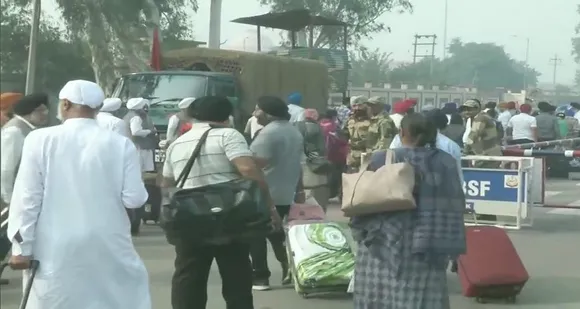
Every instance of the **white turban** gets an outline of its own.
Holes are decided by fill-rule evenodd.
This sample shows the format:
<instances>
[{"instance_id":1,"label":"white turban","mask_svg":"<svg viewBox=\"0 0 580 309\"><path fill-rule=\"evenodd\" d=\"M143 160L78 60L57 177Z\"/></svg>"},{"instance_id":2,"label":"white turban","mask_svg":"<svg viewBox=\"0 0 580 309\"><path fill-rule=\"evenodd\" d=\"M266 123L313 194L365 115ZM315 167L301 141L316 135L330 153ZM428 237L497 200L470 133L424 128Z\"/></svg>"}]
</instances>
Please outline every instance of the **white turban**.
<instances>
[{"instance_id":1,"label":"white turban","mask_svg":"<svg viewBox=\"0 0 580 309\"><path fill-rule=\"evenodd\" d=\"M191 103L195 101L195 98L191 97L187 97L189 98L185 98L179 102L178 106L179 107L177 108L184 109L188 108L191 104Z\"/></svg>"},{"instance_id":2,"label":"white turban","mask_svg":"<svg viewBox=\"0 0 580 309\"><path fill-rule=\"evenodd\" d=\"M66 83L59 93L59 100L67 100L74 104L84 105L89 107L95 109L101 106L106 96L100 86L93 82L88 81L84 80L74 80Z\"/></svg>"},{"instance_id":3,"label":"white turban","mask_svg":"<svg viewBox=\"0 0 580 309\"><path fill-rule=\"evenodd\" d=\"M128 109L133 110L139 110L143 109L146 105L149 105L149 100L142 98L132 98L130 99L129 99L126 105Z\"/></svg>"},{"instance_id":4,"label":"white turban","mask_svg":"<svg viewBox=\"0 0 580 309\"><path fill-rule=\"evenodd\" d=\"M100 111L105 112L112 112L116 111L121 107L122 103L121 99L117 98L108 98L103 101L103 105L100 110Z\"/></svg>"}]
</instances>

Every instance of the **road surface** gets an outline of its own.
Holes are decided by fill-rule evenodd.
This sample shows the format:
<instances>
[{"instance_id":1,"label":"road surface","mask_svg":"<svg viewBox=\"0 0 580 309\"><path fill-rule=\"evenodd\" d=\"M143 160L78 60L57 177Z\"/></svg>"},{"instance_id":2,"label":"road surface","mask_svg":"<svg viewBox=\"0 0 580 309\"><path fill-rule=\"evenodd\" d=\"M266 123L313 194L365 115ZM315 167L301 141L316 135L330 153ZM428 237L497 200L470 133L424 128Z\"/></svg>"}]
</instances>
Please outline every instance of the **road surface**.
<instances>
[{"instance_id":1,"label":"road surface","mask_svg":"<svg viewBox=\"0 0 580 309\"><path fill-rule=\"evenodd\" d=\"M547 181L545 187L545 203L546 205L570 207L576 207L580 209L580 181L576 181L560 179Z\"/></svg>"},{"instance_id":2,"label":"road surface","mask_svg":"<svg viewBox=\"0 0 580 309\"><path fill-rule=\"evenodd\" d=\"M536 219L532 228L509 232L511 238L520 254L531 277L515 305L499 303L502 309L580 309L580 223L580 209L574 209L561 212L557 209L534 208ZM154 309L170 309L170 283L173 267L174 254L171 246L167 245L161 230L156 226L146 226L141 236L135 238L135 244L149 271ZM335 295L322 298L303 299L295 293L292 288L281 288L277 284L281 279L281 273L276 264L272 253L269 258L273 274L272 282L274 290L266 292L255 292L255 309L352 309L350 297L343 295ZM572 203L574 198L580 200L580 187L574 182L560 181L550 182L548 191L559 192L549 196L548 202ZM497 307L492 304L481 305L461 296L457 278L454 274L449 273L448 278L452 308L461 309L485 309ZM4 277L11 278L11 285L1 287L1 309L16 309L20 292L19 274L8 270ZM215 264L209 280L209 301L207 309L226 309L221 294L221 281ZM340 219L340 211L335 207L329 211L332 217Z\"/></svg>"}]
</instances>

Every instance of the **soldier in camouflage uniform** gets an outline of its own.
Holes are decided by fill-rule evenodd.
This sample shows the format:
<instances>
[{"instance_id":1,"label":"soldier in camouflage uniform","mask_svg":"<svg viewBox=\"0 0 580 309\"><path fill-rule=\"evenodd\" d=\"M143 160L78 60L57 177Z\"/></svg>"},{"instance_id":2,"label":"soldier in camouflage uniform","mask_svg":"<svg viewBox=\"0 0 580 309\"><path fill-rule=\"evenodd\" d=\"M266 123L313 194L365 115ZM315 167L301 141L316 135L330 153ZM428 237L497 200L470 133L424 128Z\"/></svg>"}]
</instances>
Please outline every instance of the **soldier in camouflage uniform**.
<instances>
[{"instance_id":1,"label":"soldier in camouflage uniform","mask_svg":"<svg viewBox=\"0 0 580 309\"><path fill-rule=\"evenodd\" d=\"M371 153L375 151L388 149L394 137L398 134L398 130L396 127L394 122L384 110L385 102L382 97L376 96L370 98L367 103L370 115L370 122L369 131L367 139L367 153Z\"/></svg>"},{"instance_id":2,"label":"soldier in camouflage uniform","mask_svg":"<svg viewBox=\"0 0 580 309\"><path fill-rule=\"evenodd\" d=\"M466 117L472 119L471 124L471 130L464 146L464 153L468 155L495 156L501 156L502 154L501 147L498 141L498 134L495 122L487 113L481 110L481 104L475 100L467 100L460 108L460 112ZM473 167L484 168L498 168L502 163L498 161L476 161Z\"/></svg>"},{"instance_id":3,"label":"soldier in camouflage uniform","mask_svg":"<svg viewBox=\"0 0 580 309\"><path fill-rule=\"evenodd\" d=\"M366 152L368 143L367 139L370 123L371 125L367 104L368 98L361 96L351 98L351 105L352 113L346 123L343 133L349 142L349 153L347 157L347 171L357 171L360 166L362 154Z\"/></svg>"}]
</instances>

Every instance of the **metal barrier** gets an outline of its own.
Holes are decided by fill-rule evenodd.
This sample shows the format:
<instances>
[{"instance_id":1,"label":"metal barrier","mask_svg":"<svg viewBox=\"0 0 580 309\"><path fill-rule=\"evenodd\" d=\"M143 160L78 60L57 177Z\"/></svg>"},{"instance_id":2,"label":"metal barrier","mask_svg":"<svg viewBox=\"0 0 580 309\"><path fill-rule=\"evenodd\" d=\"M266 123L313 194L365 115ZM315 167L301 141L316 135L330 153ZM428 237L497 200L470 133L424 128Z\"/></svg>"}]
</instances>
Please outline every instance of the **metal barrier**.
<instances>
[{"instance_id":1,"label":"metal barrier","mask_svg":"<svg viewBox=\"0 0 580 309\"><path fill-rule=\"evenodd\" d=\"M580 150L540 150L536 149L510 148L504 148L502 151L503 154L509 156L537 157L543 157L562 156L572 158L580 158Z\"/></svg>"},{"instance_id":2,"label":"metal barrier","mask_svg":"<svg viewBox=\"0 0 580 309\"><path fill-rule=\"evenodd\" d=\"M503 146L502 149L512 149L523 148L525 149L541 147L559 146L566 145L573 145L576 143L580 143L580 137L576 138L573 138L556 140L540 142L529 143Z\"/></svg>"},{"instance_id":3,"label":"metal barrier","mask_svg":"<svg viewBox=\"0 0 580 309\"><path fill-rule=\"evenodd\" d=\"M573 160L580 164L580 150L544 150L532 149L510 148L504 148L502 151L504 155L510 156L533 157L535 161L534 165L532 189L530 199L535 207L536 206L550 208L565 208L578 209L577 206L557 204L559 205L546 204L545 197L546 190L545 189L545 182L547 178L547 174L548 168L546 164L546 158L555 157L575 158ZM569 139L573 141L577 139Z\"/></svg>"},{"instance_id":4,"label":"metal barrier","mask_svg":"<svg viewBox=\"0 0 580 309\"><path fill-rule=\"evenodd\" d=\"M537 190L538 184L533 184L534 174L534 166L538 161L533 158L524 157L482 156L466 156L461 159L468 161L479 161L512 162L517 163L517 169L463 168L464 184L464 189L466 196L466 207L478 215L477 221L466 216L466 225L493 225L508 229L519 229L523 226L533 226L533 201L530 197L532 190ZM543 182L540 187L542 200L543 198Z\"/></svg>"}]
</instances>

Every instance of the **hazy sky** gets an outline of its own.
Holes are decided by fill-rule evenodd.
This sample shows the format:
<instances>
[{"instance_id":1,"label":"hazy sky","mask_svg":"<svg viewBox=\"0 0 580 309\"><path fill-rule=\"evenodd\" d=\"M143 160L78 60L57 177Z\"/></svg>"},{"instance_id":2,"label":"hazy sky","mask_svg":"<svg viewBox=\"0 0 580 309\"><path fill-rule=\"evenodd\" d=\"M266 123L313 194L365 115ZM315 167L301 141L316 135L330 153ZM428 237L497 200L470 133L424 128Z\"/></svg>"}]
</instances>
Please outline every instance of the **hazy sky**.
<instances>
[{"instance_id":1,"label":"hazy sky","mask_svg":"<svg viewBox=\"0 0 580 309\"><path fill-rule=\"evenodd\" d=\"M530 39L529 64L541 72L540 82L551 83L553 78L553 67L549 61L556 54L563 60L557 71L557 83L572 84L576 65L571 54L571 44L570 39L573 35L575 26L580 20L576 10L579 0L485 0L447 0L449 5L448 18L448 42L454 37L459 37L464 41L493 42L504 46L507 52L517 59L525 60L526 38ZM414 34L436 34L439 38L436 54L442 57L445 8L445 0L411 0L415 8L412 14L387 13L380 19L392 28L392 32L375 34L372 40L363 41L366 46L393 53L393 58L397 61L408 61L412 59L412 44ZM268 13L268 8L259 6L259 0L223 0L221 38L222 42L227 39L229 43L243 40L255 27L231 23L234 18ZM194 26L196 40L207 41L209 25L209 0L199 0L200 8L192 18ZM279 31L262 31L275 43L279 40ZM53 0L48 0L45 7L48 12L54 12Z\"/></svg>"}]
</instances>

